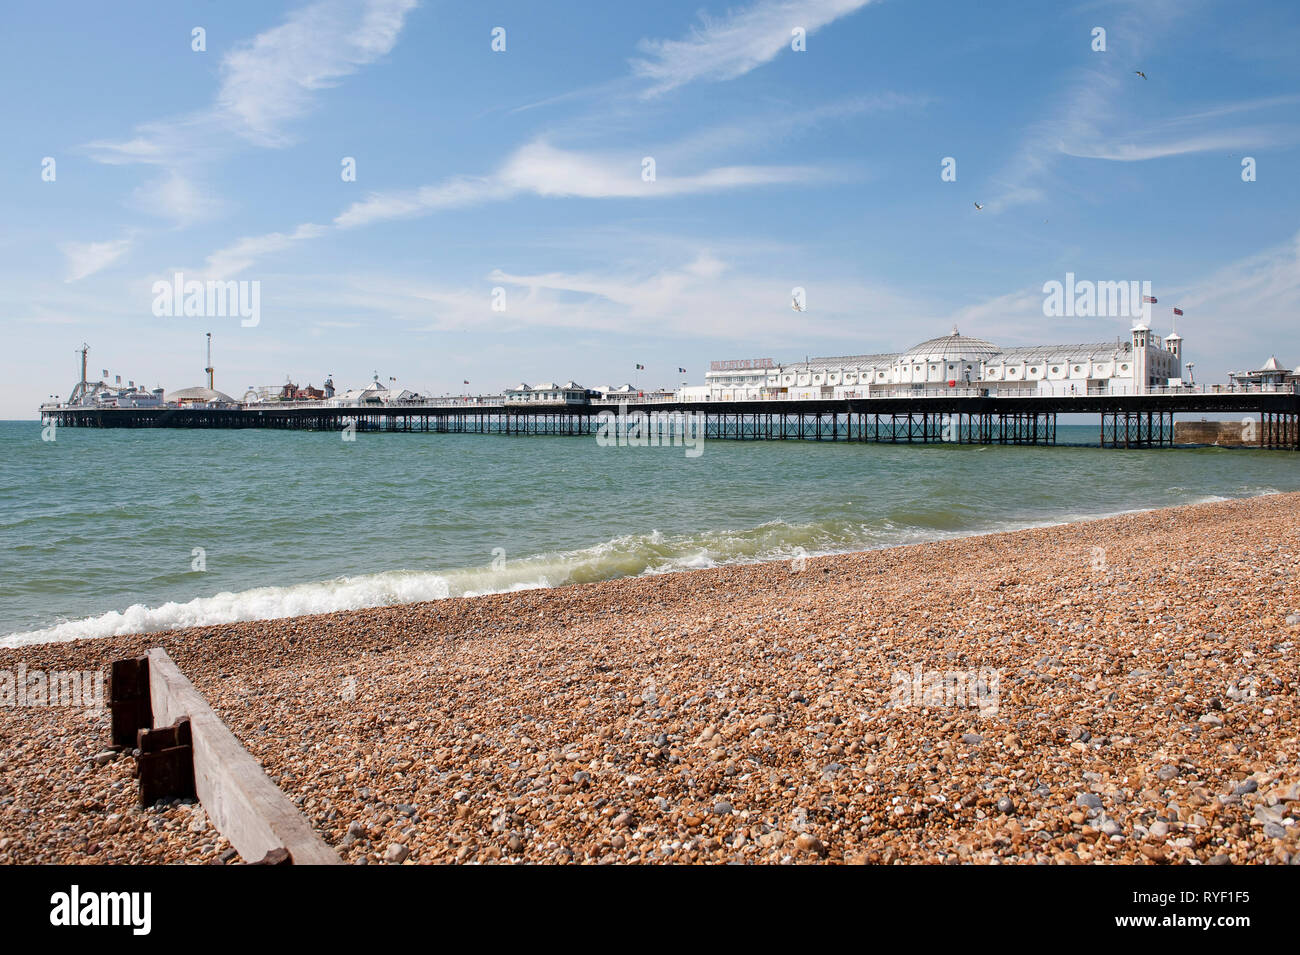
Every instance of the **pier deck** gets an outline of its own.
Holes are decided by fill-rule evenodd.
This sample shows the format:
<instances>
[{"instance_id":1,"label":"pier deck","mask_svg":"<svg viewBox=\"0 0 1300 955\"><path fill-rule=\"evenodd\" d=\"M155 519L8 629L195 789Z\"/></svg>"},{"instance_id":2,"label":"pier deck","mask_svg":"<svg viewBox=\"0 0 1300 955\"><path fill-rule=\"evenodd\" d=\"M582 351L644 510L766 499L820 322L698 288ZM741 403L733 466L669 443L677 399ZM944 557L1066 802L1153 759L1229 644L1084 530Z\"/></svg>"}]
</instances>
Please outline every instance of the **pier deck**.
<instances>
[{"instance_id":1,"label":"pier deck","mask_svg":"<svg viewBox=\"0 0 1300 955\"><path fill-rule=\"evenodd\" d=\"M372 432L468 433L512 435L596 435L604 415L698 415L699 434L706 440L801 440L920 444L932 443L1054 445L1059 414L1099 415L1098 441L1102 447L1173 447L1175 414L1232 414L1257 421L1261 448L1300 450L1300 394L1293 392L1197 392L1188 394L995 397L966 395L949 397L675 402L596 402L586 405L539 405L531 407L473 401L331 407L315 406L244 406L236 408L150 408L42 407L42 423L66 427L230 429L248 428Z\"/></svg>"}]
</instances>

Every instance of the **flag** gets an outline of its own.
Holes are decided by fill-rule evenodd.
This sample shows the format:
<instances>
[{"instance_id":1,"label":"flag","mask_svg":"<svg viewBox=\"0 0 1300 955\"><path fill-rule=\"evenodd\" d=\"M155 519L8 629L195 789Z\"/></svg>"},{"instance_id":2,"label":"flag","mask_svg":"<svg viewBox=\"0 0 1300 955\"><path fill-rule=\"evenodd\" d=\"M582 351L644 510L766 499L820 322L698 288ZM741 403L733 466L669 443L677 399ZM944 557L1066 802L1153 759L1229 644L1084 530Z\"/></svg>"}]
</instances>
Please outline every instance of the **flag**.
<instances>
[{"instance_id":1,"label":"flag","mask_svg":"<svg viewBox=\"0 0 1300 955\"><path fill-rule=\"evenodd\" d=\"M1152 296L1143 296L1143 302L1147 304L1157 304L1157 299Z\"/></svg>"},{"instance_id":2,"label":"flag","mask_svg":"<svg viewBox=\"0 0 1300 955\"><path fill-rule=\"evenodd\" d=\"M463 384L467 385L471 384L469 380L465 380L464 379Z\"/></svg>"},{"instance_id":3,"label":"flag","mask_svg":"<svg viewBox=\"0 0 1300 955\"><path fill-rule=\"evenodd\" d=\"M677 370L678 372L683 374L687 373L686 369L681 367L680 366Z\"/></svg>"},{"instance_id":4,"label":"flag","mask_svg":"<svg viewBox=\"0 0 1300 955\"><path fill-rule=\"evenodd\" d=\"M1177 316L1181 316L1184 314L1182 309L1177 307L1173 307L1173 314Z\"/></svg>"},{"instance_id":5,"label":"flag","mask_svg":"<svg viewBox=\"0 0 1300 955\"><path fill-rule=\"evenodd\" d=\"M645 366L639 363L635 365L636 370L645 370Z\"/></svg>"}]
</instances>

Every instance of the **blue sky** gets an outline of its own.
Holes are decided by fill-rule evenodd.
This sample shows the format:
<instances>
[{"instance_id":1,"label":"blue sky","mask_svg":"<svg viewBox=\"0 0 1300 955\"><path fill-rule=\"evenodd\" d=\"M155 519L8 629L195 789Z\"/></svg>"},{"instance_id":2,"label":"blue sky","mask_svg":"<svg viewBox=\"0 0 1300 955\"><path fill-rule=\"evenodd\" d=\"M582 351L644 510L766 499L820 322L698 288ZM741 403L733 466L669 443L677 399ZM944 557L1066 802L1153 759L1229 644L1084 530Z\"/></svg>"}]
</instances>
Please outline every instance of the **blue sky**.
<instances>
[{"instance_id":1,"label":"blue sky","mask_svg":"<svg viewBox=\"0 0 1300 955\"><path fill-rule=\"evenodd\" d=\"M654 385L701 381L709 360L890 351L959 327L1005 345L1108 340L1127 333L1126 318L1045 318L1042 285L1054 279L1149 280L1160 301L1152 324L1164 333L1172 303L1201 382L1276 356L1300 365L1297 294L1300 289L1300 6L1285 2L942 3L931 0L745 0L734 3L444 3L433 0L320 0L303 4L178 2L147 10L93 2L9 8L0 50L4 80L0 252L0 418L30 417L47 394L68 394L81 341L91 345L90 367L169 389L202 383L204 332L213 331L217 387L239 396L249 384L363 383L375 372L418 390L492 392L522 379ZM152 285L180 270L188 278L260 282L262 320L154 316ZM794 286L807 289L807 311L789 308ZM940 180L943 157L956 159L956 182ZM356 182L342 181L342 158L356 158ZM1241 160L1255 159L1257 179L1243 183ZM206 51L192 50L192 28L206 30ZM505 28L505 52L491 50L493 28ZM1093 51L1093 28L1106 29L1106 51ZM806 30L806 50L791 49L793 28ZM655 158L655 181L642 180L643 157ZM493 288L505 289L505 311L493 311ZM41 177L45 157L56 160L54 182Z\"/></svg>"}]
</instances>

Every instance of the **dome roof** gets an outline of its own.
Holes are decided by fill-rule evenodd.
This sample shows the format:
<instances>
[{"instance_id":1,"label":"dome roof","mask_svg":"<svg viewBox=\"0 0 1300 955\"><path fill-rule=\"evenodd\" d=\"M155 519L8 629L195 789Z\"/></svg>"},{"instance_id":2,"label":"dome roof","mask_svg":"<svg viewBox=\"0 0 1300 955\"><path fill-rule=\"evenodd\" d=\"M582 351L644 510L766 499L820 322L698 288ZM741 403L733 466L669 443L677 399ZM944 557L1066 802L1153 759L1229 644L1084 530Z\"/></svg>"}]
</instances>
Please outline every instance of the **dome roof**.
<instances>
[{"instance_id":1,"label":"dome roof","mask_svg":"<svg viewBox=\"0 0 1300 955\"><path fill-rule=\"evenodd\" d=\"M999 353L1000 349L988 341L961 335L955 325L951 334L931 339L917 345L902 354L899 360L912 361L981 360Z\"/></svg>"},{"instance_id":2,"label":"dome roof","mask_svg":"<svg viewBox=\"0 0 1300 955\"><path fill-rule=\"evenodd\" d=\"M237 403L236 399L222 392L202 386L196 386L175 391L165 396L165 401L172 403L184 401Z\"/></svg>"}]
</instances>

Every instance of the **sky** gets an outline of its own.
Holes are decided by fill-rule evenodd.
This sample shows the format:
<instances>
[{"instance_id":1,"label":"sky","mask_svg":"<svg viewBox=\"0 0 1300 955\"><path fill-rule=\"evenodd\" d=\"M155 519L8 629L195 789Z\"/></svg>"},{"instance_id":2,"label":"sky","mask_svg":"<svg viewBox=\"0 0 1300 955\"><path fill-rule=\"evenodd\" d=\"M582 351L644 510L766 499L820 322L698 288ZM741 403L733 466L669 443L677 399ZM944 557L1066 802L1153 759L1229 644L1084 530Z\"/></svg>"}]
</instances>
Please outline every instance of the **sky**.
<instances>
[{"instance_id":1,"label":"sky","mask_svg":"<svg viewBox=\"0 0 1300 955\"><path fill-rule=\"evenodd\" d=\"M9 7L0 47L0 418L31 418L50 395L66 396L79 375L75 350L88 343L90 370L170 390L204 383L205 333L212 332L216 387L239 398L250 385L363 385L375 375L423 393L495 393L522 380L663 386L702 382L710 360L895 352L951 330L1009 345L1108 341L1128 334L1129 317L1045 315L1043 284L1075 280L1152 282L1152 327L1166 335L1174 304L1197 382L1221 381L1274 355L1289 368L1300 364L1300 64L1300 6L1291 2L938 2L934 0L658 0L654 3L331 0L287 4L206 0L126 7L93 1ZM186 282L233 281L259 296L256 325L237 316L159 314L157 286L180 273ZM803 288L804 311L790 307L794 288Z\"/></svg>"}]
</instances>

